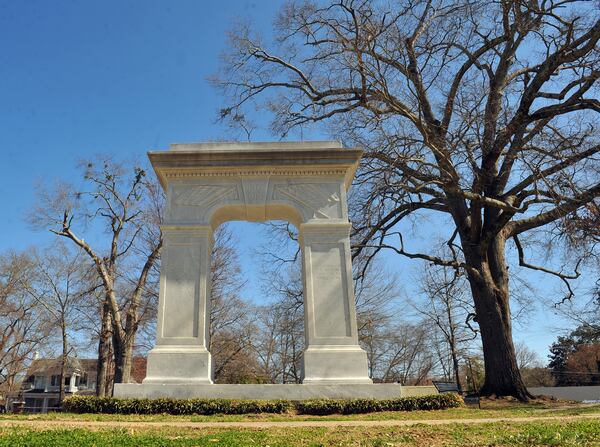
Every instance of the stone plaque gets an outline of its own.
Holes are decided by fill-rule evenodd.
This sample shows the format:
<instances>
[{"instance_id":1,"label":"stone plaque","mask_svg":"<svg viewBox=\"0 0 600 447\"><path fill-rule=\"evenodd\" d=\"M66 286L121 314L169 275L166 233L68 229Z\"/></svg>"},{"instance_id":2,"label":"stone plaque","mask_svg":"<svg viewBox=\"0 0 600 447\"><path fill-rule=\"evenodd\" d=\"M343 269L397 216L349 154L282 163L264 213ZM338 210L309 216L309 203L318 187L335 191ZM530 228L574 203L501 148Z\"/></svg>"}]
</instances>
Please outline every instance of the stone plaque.
<instances>
[{"instance_id":1,"label":"stone plaque","mask_svg":"<svg viewBox=\"0 0 600 447\"><path fill-rule=\"evenodd\" d=\"M198 314L199 297L200 255L200 248L190 244L182 244L172 243L167 246L166 255L167 262L163 262L165 287L164 294L168 299L164 301L163 326L162 336L173 338L189 338L198 336L198 320L192 316ZM183 259L187 262L177 262L176 258Z\"/></svg>"},{"instance_id":2,"label":"stone plaque","mask_svg":"<svg viewBox=\"0 0 600 447\"><path fill-rule=\"evenodd\" d=\"M342 247L338 244L319 244L311 246L312 291L314 299L314 310L315 332L316 337L343 337L350 336L348 309L345 272L340 267L344 262L342 255Z\"/></svg>"}]
</instances>

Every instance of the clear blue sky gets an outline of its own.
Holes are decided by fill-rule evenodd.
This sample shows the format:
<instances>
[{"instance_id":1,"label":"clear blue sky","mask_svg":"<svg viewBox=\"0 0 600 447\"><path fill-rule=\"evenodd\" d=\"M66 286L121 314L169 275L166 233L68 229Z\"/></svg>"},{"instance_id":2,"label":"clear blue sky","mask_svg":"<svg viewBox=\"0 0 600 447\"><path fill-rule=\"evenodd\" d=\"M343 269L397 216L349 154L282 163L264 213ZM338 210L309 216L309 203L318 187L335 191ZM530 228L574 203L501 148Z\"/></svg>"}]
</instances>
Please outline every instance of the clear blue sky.
<instances>
[{"instance_id":1,"label":"clear blue sky","mask_svg":"<svg viewBox=\"0 0 600 447\"><path fill-rule=\"evenodd\" d=\"M75 161L101 153L114 153L125 158L142 157L149 149L166 149L170 143L203 141L227 137L225 131L215 123L216 112L220 106L219 97L205 80L217 69L220 53L226 45L226 32L236 19L250 19L267 34L280 1L223 0L219 2L194 0L134 1L0 0L0 196L4 200L0 231L0 251L25 248L33 244L49 242L49 234L31 231L23 221L23 216L34 201L34 183L40 180L69 179L76 175ZM516 339L525 341L545 358L547 346L557 337L556 328L563 325L547 311L536 312L532 325L515 327ZM261 237L245 237L241 238L244 271L249 275L256 271L246 255L261 242ZM410 282L413 275L397 257L387 256L389 268L400 271L402 281ZM248 224L235 224L236 229L256 228ZM257 133L253 139L269 139L270 135ZM250 289L259 290L255 283Z\"/></svg>"}]
</instances>

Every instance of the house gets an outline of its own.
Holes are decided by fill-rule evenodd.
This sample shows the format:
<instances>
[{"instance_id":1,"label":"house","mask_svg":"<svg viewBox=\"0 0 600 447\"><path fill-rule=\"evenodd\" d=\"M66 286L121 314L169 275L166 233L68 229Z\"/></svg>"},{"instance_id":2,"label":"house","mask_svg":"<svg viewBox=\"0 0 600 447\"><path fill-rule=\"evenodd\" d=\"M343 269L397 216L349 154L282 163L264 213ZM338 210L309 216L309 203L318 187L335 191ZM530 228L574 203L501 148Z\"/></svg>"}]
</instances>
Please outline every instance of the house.
<instances>
[{"instance_id":1,"label":"house","mask_svg":"<svg viewBox=\"0 0 600 447\"><path fill-rule=\"evenodd\" d=\"M33 360L27 371L25 379L22 384L19 396L25 403L25 412L44 412L58 410L61 362L59 357L55 359L37 359ZM91 395L95 394L97 359L79 359L71 356L67 360L66 371L63 382L64 390L66 396L74 394L86 394Z\"/></svg>"},{"instance_id":2,"label":"house","mask_svg":"<svg viewBox=\"0 0 600 447\"><path fill-rule=\"evenodd\" d=\"M18 401L25 402L24 411L31 413L54 411L61 410L58 405L59 399L61 359L59 357L54 359L34 359L28 369L24 380L18 392L6 396L6 404L8 409L12 409L12 403ZM96 394L97 359L79 359L75 357L68 357L66 371L63 383L66 396L75 395L92 395ZM146 357L133 357L131 376L133 382L141 383L146 375Z\"/></svg>"}]
</instances>

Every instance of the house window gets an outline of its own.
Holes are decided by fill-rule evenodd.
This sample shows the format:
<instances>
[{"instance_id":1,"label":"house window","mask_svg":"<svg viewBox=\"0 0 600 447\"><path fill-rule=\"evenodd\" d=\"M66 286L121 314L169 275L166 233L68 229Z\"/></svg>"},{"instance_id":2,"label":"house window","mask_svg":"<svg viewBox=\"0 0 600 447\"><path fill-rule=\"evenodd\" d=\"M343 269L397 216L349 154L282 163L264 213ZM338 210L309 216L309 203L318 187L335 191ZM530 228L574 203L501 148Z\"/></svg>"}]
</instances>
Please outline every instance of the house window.
<instances>
[{"instance_id":1,"label":"house window","mask_svg":"<svg viewBox=\"0 0 600 447\"><path fill-rule=\"evenodd\" d=\"M58 387L60 383L60 375L52 375L51 380L51 386Z\"/></svg>"},{"instance_id":2,"label":"house window","mask_svg":"<svg viewBox=\"0 0 600 447\"><path fill-rule=\"evenodd\" d=\"M67 386L70 384L70 376L65 376L64 385Z\"/></svg>"},{"instance_id":3,"label":"house window","mask_svg":"<svg viewBox=\"0 0 600 447\"><path fill-rule=\"evenodd\" d=\"M43 389L45 388L46 378L45 376L35 376L34 383L35 383L34 387L37 389Z\"/></svg>"}]
</instances>

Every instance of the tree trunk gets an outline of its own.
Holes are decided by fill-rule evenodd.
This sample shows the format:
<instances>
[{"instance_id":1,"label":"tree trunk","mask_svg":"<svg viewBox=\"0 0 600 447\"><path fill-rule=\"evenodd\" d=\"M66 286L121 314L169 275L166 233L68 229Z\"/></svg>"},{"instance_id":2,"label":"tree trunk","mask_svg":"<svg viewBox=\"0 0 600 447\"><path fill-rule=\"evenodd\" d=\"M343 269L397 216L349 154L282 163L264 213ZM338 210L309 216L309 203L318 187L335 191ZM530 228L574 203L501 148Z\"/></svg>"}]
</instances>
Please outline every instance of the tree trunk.
<instances>
[{"instance_id":1,"label":"tree trunk","mask_svg":"<svg viewBox=\"0 0 600 447\"><path fill-rule=\"evenodd\" d=\"M58 407L62 407L62 404L65 398L65 385L64 383L68 358L68 350L67 337L66 324L63 320L61 323L62 349L61 362L60 376L59 381L59 392Z\"/></svg>"},{"instance_id":2,"label":"tree trunk","mask_svg":"<svg viewBox=\"0 0 600 447\"><path fill-rule=\"evenodd\" d=\"M450 303L449 298L447 296L445 302L448 321L449 343L453 365L453 370L457 387L459 393L462 394L462 383L461 385L458 357L456 346L456 340L455 331L454 320Z\"/></svg>"},{"instance_id":3,"label":"tree trunk","mask_svg":"<svg viewBox=\"0 0 600 447\"><path fill-rule=\"evenodd\" d=\"M489 245L485 253L477 252L472 247L465 251L469 264L473 266L478 266L479 275L469 274L469 281L472 292L482 340L485 368L485 381L480 393L484 395L511 396L523 401L528 401L531 396L523 381L517 364L516 355L512 338L512 328L509 299L508 272L505 262L505 241L500 234Z\"/></svg>"},{"instance_id":4,"label":"tree trunk","mask_svg":"<svg viewBox=\"0 0 600 447\"><path fill-rule=\"evenodd\" d=\"M456 348L454 343L452 343L451 348L451 355L452 357L454 374L457 387L459 393L462 394L462 386L460 378L460 374L458 358L456 351Z\"/></svg>"},{"instance_id":5,"label":"tree trunk","mask_svg":"<svg viewBox=\"0 0 600 447\"><path fill-rule=\"evenodd\" d=\"M115 364L115 372L114 383L127 383L131 382L131 374L133 350L135 336L135 332L127 335L122 339L118 337L113 337L114 354Z\"/></svg>"},{"instance_id":6,"label":"tree trunk","mask_svg":"<svg viewBox=\"0 0 600 447\"><path fill-rule=\"evenodd\" d=\"M105 300L102 306L102 311L101 326L99 338L96 385L96 395L103 397L108 394L109 382L109 368L111 360L111 337L112 335L111 326L112 328L110 311L108 302Z\"/></svg>"}]
</instances>

